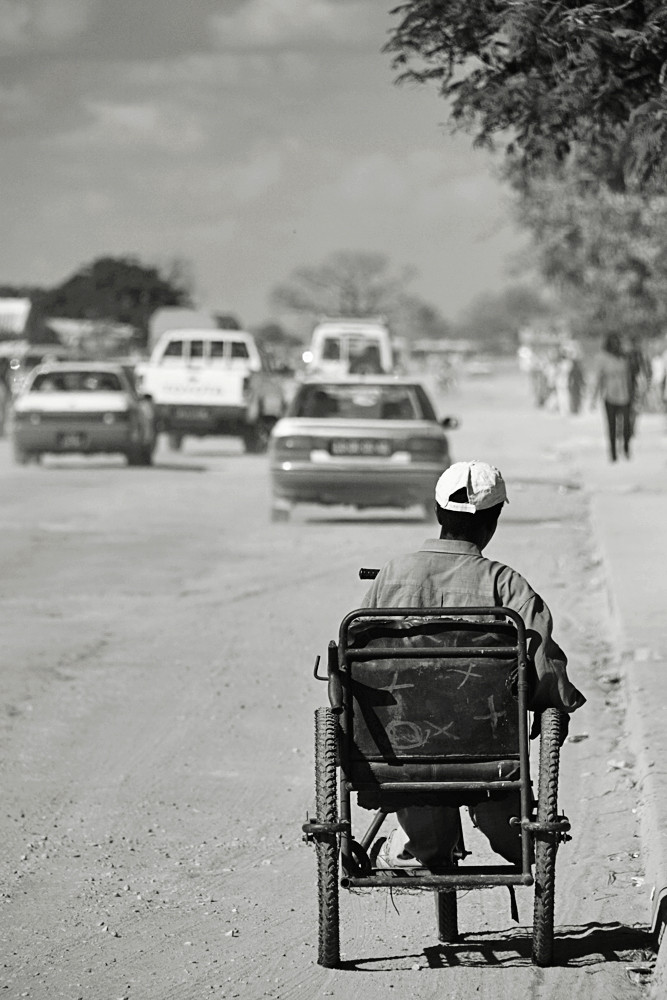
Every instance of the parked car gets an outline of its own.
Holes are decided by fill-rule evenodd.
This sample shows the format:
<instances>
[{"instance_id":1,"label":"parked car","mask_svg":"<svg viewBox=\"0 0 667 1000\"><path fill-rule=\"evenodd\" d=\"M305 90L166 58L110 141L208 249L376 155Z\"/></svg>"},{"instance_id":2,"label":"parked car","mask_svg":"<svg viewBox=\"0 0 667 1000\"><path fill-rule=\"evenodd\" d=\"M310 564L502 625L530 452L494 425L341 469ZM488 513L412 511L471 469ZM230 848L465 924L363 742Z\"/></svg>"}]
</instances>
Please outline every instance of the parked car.
<instances>
[{"instance_id":1,"label":"parked car","mask_svg":"<svg viewBox=\"0 0 667 1000\"><path fill-rule=\"evenodd\" d=\"M394 376L361 376L354 378L308 379L300 385L285 416L273 428L269 445L272 492L272 521L287 520L295 503L348 504L358 508L385 506L404 508L419 504L428 518L433 516L435 483L442 472L451 462L448 440L444 430L458 426L458 421L451 416L439 421L427 392L419 382Z\"/></svg>"},{"instance_id":2,"label":"parked car","mask_svg":"<svg viewBox=\"0 0 667 1000\"><path fill-rule=\"evenodd\" d=\"M123 366L106 363L55 362L38 366L30 373L13 405L12 434L15 460L20 464L37 459L44 453L123 453L130 465L150 465L156 443L156 423L152 404L139 395Z\"/></svg>"}]
</instances>

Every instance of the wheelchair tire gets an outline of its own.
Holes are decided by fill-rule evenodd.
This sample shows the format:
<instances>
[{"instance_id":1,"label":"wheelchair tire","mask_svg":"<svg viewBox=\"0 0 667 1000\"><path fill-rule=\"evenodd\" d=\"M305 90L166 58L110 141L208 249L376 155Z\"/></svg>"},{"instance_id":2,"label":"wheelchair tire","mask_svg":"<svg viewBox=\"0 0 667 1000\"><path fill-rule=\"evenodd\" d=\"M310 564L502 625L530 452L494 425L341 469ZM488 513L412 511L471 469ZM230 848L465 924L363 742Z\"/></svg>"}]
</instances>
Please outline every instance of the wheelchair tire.
<instances>
[{"instance_id":1,"label":"wheelchair tire","mask_svg":"<svg viewBox=\"0 0 667 1000\"><path fill-rule=\"evenodd\" d=\"M553 955L555 888L555 870L558 841L554 834L539 834L535 834L535 872L532 963L539 966L552 965ZM560 734L561 722L559 709L549 708L542 713L541 722L539 774L539 787L537 811L537 822L554 823L558 820L558 786L560 751Z\"/></svg>"},{"instance_id":2,"label":"wheelchair tire","mask_svg":"<svg viewBox=\"0 0 667 1000\"><path fill-rule=\"evenodd\" d=\"M318 964L327 968L336 968L340 963L339 940L339 899L338 888L339 850L337 833L316 835L319 920L318 949ZM315 718L316 811L318 823L338 823L336 766L337 756L337 736L338 722L330 707L316 709Z\"/></svg>"},{"instance_id":3,"label":"wheelchair tire","mask_svg":"<svg viewBox=\"0 0 667 1000\"><path fill-rule=\"evenodd\" d=\"M441 943L455 943L459 938L457 904L457 895L455 890L435 890L435 898L438 938Z\"/></svg>"}]
</instances>

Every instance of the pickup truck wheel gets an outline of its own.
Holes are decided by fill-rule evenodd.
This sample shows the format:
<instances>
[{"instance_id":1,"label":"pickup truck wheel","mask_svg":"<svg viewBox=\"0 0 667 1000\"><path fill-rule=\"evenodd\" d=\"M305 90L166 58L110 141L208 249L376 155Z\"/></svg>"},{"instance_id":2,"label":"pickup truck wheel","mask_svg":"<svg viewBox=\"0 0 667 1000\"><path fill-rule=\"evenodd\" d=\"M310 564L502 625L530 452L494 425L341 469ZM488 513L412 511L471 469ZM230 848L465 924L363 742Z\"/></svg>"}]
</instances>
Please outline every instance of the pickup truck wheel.
<instances>
[{"instance_id":1,"label":"pickup truck wheel","mask_svg":"<svg viewBox=\"0 0 667 1000\"><path fill-rule=\"evenodd\" d=\"M272 426L272 422L264 418L259 418L257 422L244 430L243 437L244 446L246 453L253 454L258 454L265 453L267 449Z\"/></svg>"},{"instance_id":2,"label":"pickup truck wheel","mask_svg":"<svg viewBox=\"0 0 667 1000\"><path fill-rule=\"evenodd\" d=\"M27 451L17 444L15 443L13 447L13 455L15 463L19 465L27 465L31 456Z\"/></svg>"},{"instance_id":3,"label":"pickup truck wheel","mask_svg":"<svg viewBox=\"0 0 667 1000\"><path fill-rule=\"evenodd\" d=\"M274 505L271 509L271 523L284 523L290 521L291 511L289 507L285 506Z\"/></svg>"},{"instance_id":4,"label":"pickup truck wheel","mask_svg":"<svg viewBox=\"0 0 667 1000\"><path fill-rule=\"evenodd\" d=\"M168 446L171 451L178 451L181 449L184 435L180 433L176 432L172 432L168 434Z\"/></svg>"}]
</instances>

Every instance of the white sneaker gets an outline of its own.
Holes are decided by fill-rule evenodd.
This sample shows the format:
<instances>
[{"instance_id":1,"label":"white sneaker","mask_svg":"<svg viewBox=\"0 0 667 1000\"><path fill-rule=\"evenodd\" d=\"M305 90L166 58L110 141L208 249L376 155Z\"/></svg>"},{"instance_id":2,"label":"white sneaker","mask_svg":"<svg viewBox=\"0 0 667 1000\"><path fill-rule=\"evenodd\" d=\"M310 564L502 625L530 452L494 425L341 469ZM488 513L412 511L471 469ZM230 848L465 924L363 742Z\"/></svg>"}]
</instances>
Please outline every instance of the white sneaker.
<instances>
[{"instance_id":1,"label":"white sneaker","mask_svg":"<svg viewBox=\"0 0 667 1000\"><path fill-rule=\"evenodd\" d=\"M375 855L374 867L385 870L419 868L424 867L417 859L406 850L400 842L401 838L396 836L397 831L393 830L384 841ZM371 851L371 858L375 852Z\"/></svg>"}]
</instances>

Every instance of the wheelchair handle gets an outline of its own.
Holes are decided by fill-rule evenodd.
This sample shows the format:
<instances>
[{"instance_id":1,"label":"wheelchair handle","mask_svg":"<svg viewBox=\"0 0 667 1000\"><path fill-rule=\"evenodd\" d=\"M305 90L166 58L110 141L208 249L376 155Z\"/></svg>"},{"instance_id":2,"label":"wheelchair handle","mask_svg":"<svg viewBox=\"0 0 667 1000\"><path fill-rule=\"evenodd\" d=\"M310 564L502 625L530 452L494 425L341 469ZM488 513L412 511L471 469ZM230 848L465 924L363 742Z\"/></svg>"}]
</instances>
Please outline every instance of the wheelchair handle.
<instances>
[{"instance_id":1,"label":"wheelchair handle","mask_svg":"<svg viewBox=\"0 0 667 1000\"><path fill-rule=\"evenodd\" d=\"M359 569L359 578L363 580L366 579L375 579L379 573L379 569L375 568L363 567Z\"/></svg>"}]
</instances>

